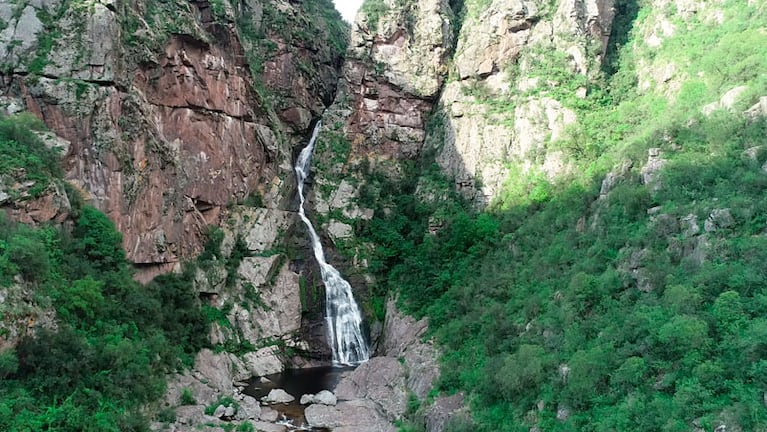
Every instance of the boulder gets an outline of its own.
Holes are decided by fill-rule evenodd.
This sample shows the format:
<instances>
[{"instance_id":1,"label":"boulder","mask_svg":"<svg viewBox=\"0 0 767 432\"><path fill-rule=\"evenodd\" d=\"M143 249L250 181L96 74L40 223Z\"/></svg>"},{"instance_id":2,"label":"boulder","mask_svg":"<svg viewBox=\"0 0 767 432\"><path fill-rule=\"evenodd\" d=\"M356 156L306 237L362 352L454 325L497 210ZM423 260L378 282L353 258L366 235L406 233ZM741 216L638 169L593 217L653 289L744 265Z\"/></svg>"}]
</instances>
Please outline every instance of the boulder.
<instances>
[{"instance_id":1,"label":"boulder","mask_svg":"<svg viewBox=\"0 0 767 432\"><path fill-rule=\"evenodd\" d=\"M337 404L337 399L335 395L331 392L327 390L322 390L314 396L314 404L321 404L326 405L333 406Z\"/></svg>"},{"instance_id":2,"label":"boulder","mask_svg":"<svg viewBox=\"0 0 767 432\"><path fill-rule=\"evenodd\" d=\"M258 419L261 415L261 407L257 400L250 396L246 395L242 395L239 401L239 407L236 414L235 419L241 420Z\"/></svg>"},{"instance_id":3,"label":"boulder","mask_svg":"<svg viewBox=\"0 0 767 432\"><path fill-rule=\"evenodd\" d=\"M267 422L273 422L277 420L279 416L279 413L275 410L271 408L267 407L262 407L261 409L261 413L259 417L260 420Z\"/></svg>"},{"instance_id":4,"label":"boulder","mask_svg":"<svg viewBox=\"0 0 767 432\"><path fill-rule=\"evenodd\" d=\"M289 394L283 389L272 389L268 395L263 397L261 400L264 404L291 403L296 398Z\"/></svg>"},{"instance_id":5,"label":"boulder","mask_svg":"<svg viewBox=\"0 0 767 432\"><path fill-rule=\"evenodd\" d=\"M339 401L350 401L364 399L371 401L381 412L386 418L392 421L400 418L405 413L407 406L407 394L405 374L405 369L398 359L391 357L375 357L359 366L353 371L342 379L336 389L336 396Z\"/></svg>"},{"instance_id":6,"label":"boulder","mask_svg":"<svg viewBox=\"0 0 767 432\"><path fill-rule=\"evenodd\" d=\"M233 406L229 406L225 408L225 413L224 411L223 417L230 418L234 417L236 411L234 407Z\"/></svg>"},{"instance_id":7,"label":"boulder","mask_svg":"<svg viewBox=\"0 0 767 432\"><path fill-rule=\"evenodd\" d=\"M761 117L767 117L767 96L762 96L757 103L744 112L744 115L750 118L755 119Z\"/></svg>"},{"instance_id":8,"label":"boulder","mask_svg":"<svg viewBox=\"0 0 767 432\"><path fill-rule=\"evenodd\" d=\"M319 404L333 406L337 405L337 399L335 395L331 392L327 390L323 390L315 395L311 394L305 394L301 396L300 401L301 405L315 404Z\"/></svg>"},{"instance_id":9,"label":"boulder","mask_svg":"<svg viewBox=\"0 0 767 432\"><path fill-rule=\"evenodd\" d=\"M381 350L384 355L397 358L404 358L404 364L407 374L407 386L418 398L424 399L433 386L433 382L439 377L438 353L430 342L422 342L421 340L428 326L427 319L417 320L402 313L397 309L395 300L391 299L387 303L386 319L384 325Z\"/></svg>"},{"instance_id":10,"label":"boulder","mask_svg":"<svg viewBox=\"0 0 767 432\"><path fill-rule=\"evenodd\" d=\"M218 405L214 411L213 416L217 418L221 418L225 416L227 409L228 408L223 405Z\"/></svg>"},{"instance_id":11,"label":"boulder","mask_svg":"<svg viewBox=\"0 0 767 432\"><path fill-rule=\"evenodd\" d=\"M393 432L397 430L386 417L380 413L373 402L369 400L344 401L335 406L315 404L306 408L305 417L308 424L313 427L331 429L335 432Z\"/></svg>"}]
</instances>

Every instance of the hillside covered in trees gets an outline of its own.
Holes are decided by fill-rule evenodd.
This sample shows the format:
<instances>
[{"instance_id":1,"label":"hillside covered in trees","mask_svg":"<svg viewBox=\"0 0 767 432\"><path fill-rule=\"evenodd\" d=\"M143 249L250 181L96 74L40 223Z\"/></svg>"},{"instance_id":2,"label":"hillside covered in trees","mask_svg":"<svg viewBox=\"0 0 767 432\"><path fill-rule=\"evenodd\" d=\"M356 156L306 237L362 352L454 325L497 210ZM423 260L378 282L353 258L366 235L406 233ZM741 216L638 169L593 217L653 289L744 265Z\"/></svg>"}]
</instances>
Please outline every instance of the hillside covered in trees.
<instances>
[{"instance_id":1,"label":"hillside covered in trees","mask_svg":"<svg viewBox=\"0 0 767 432\"><path fill-rule=\"evenodd\" d=\"M322 288L302 226L297 224L292 161L321 117L323 122L316 148L307 207L332 260L352 282L378 357L390 356L392 304L428 325L422 341L439 355L438 379L416 389L410 382L418 370L406 348L391 362L401 373L387 382L397 409L389 411L386 397L367 396L365 407L402 432L535 431L767 431L767 5L755 0L617 0L366 0L350 31L327 1L133 2L119 7L60 3L19 5L0 37L6 49L0 132L0 290L0 430L135 430L183 428L175 417L181 406L197 407L202 430L259 430L263 423L209 417L220 403L234 406L232 381L305 365L329 357L322 327ZM198 371L202 351L228 379L228 389L191 394L213 380L184 381L182 397L167 403L182 370ZM450 394L464 404L437 420L436 408ZM41 27L32 37L20 31L32 13ZM90 17L80 39L70 24L80 15Z\"/></svg>"}]
</instances>

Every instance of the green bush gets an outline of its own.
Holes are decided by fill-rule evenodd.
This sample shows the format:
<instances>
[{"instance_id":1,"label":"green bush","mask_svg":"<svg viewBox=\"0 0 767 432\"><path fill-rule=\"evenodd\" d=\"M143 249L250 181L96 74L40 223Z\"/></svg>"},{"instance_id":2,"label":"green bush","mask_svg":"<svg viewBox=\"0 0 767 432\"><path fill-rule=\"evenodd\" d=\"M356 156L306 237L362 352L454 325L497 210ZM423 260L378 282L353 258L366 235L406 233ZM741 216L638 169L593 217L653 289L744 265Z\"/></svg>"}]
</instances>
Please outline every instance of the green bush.
<instances>
[{"instance_id":1,"label":"green bush","mask_svg":"<svg viewBox=\"0 0 767 432\"><path fill-rule=\"evenodd\" d=\"M198 403L197 402L192 393L188 388L184 388L180 396L180 401L178 402L182 405L195 405Z\"/></svg>"}]
</instances>

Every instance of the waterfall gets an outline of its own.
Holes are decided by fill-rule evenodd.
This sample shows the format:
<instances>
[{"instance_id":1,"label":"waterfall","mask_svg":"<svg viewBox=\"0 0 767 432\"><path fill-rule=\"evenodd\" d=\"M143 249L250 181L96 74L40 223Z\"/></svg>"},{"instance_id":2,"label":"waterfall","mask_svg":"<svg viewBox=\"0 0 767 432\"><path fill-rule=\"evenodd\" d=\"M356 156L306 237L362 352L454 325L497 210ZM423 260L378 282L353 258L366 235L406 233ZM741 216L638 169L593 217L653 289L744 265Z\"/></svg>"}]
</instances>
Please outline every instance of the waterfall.
<instances>
[{"instance_id":1,"label":"waterfall","mask_svg":"<svg viewBox=\"0 0 767 432\"><path fill-rule=\"evenodd\" d=\"M368 348L361 330L362 317L358 306L354 299L350 285L335 268L326 262L324 253L319 237L304 211L304 185L310 171L311 157L322 123L318 122L307 145L301 152L294 168L296 172L300 202L299 209L299 215L310 233L313 251L320 268L322 278L326 291L326 310L325 317L329 331L329 341L332 351L333 363L347 365L360 363L369 360Z\"/></svg>"}]
</instances>

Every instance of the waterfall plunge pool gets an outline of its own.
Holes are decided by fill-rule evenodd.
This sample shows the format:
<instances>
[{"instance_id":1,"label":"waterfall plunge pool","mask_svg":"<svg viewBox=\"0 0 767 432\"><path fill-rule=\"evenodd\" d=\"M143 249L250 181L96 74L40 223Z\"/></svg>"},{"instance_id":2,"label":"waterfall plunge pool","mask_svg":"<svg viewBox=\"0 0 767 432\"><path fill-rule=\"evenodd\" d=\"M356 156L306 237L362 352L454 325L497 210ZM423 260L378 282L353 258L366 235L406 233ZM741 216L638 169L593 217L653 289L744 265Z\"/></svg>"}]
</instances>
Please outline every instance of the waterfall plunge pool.
<instances>
[{"instance_id":1,"label":"waterfall plunge pool","mask_svg":"<svg viewBox=\"0 0 767 432\"><path fill-rule=\"evenodd\" d=\"M324 366L304 369L289 369L281 373L273 374L248 380L248 386L243 390L244 394L254 397L259 401L273 389L282 389L296 398L292 403L267 405L280 414L280 419L284 420L289 431L306 430L319 432L327 429L301 427L306 424L304 416L305 406L299 403L301 396L305 394L316 394L323 390L333 391L345 373L354 370L356 366Z\"/></svg>"}]
</instances>

